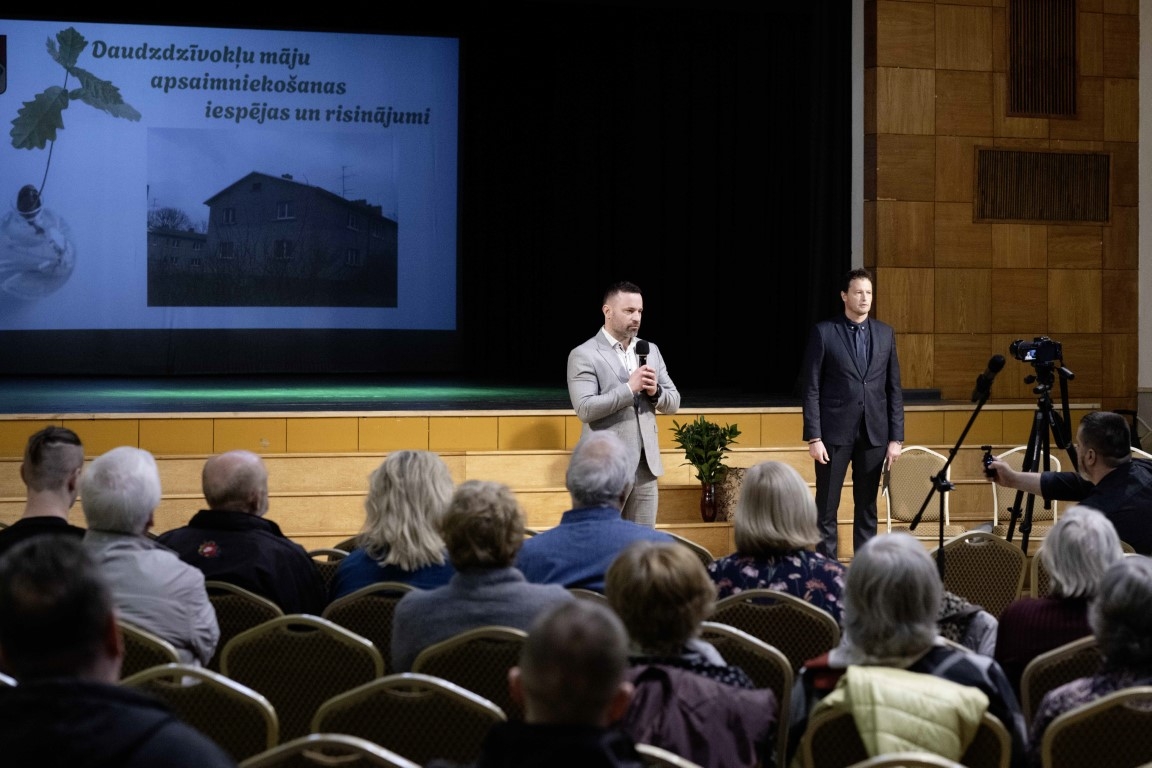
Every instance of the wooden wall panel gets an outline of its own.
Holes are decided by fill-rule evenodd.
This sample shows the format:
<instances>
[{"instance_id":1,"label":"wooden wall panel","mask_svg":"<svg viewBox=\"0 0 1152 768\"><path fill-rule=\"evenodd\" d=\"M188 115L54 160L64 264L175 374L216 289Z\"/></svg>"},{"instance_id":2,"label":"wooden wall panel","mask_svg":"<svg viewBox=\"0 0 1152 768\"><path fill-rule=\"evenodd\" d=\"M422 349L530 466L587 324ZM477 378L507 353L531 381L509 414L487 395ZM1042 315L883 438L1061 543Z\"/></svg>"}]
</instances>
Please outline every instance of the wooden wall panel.
<instances>
[{"instance_id":1,"label":"wooden wall panel","mask_svg":"<svg viewBox=\"0 0 1152 768\"><path fill-rule=\"evenodd\" d=\"M1139 78L1139 23L1137 18L1129 15L1105 14L1102 18L1102 27L1103 73L1104 77L1127 78Z\"/></svg>"},{"instance_id":2,"label":"wooden wall panel","mask_svg":"<svg viewBox=\"0 0 1152 768\"><path fill-rule=\"evenodd\" d=\"M973 446L984 444L994 444L1000 440L1003 432L1003 423L1001 411L982 409L973 422L965 438L966 444ZM966 411L948 411L944 413L944 443L954 445L972 418L974 406ZM983 370L983 366L970 374L971 381L970 390L974 387L977 375ZM970 400L970 393L965 400Z\"/></svg>"},{"instance_id":3,"label":"wooden wall panel","mask_svg":"<svg viewBox=\"0 0 1152 768\"><path fill-rule=\"evenodd\" d=\"M1138 342L1138 333L1106 333L1101 335L1102 349L1102 398L1127 398L1137 388Z\"/></svg>"},{"instance_id":4,"label":"wooden wall panel","mask_svg":"<svg viewBox=\"0 0 1152 768\"><path fill-rule=\"evenodd\" d=\"M986 334L947 334L938 332L934 338L934 355L936 362L936 384L944 398L968 402L975 384L976 376L986 368L988 361L994 352L991 348L991 337Z\"/></svg>"},{"instance_id":5,"label":"wooden wall panel","mask_svg":"<svg viewBox=\"0 0 1152 768\"><path fill-rule=\"evenodd\" d=\"M930 389L935 387L935 362L933 334L898 333L896 337L898 354L901 366L901 382L904 389Z\"/></svg>"},{"instance_id":6,"label":"wooden wall panel","mask_svg":"<svg viewBox=\"0 0 1152 768\"><path fill-rule=\"evenodd\" d=\"M889 323L900 333L931 333L934 326L934 293L933 272L929 269L911 269L891 268L883 271L877 278L876 317Z\"/></svg>"},{"instance_id":7,"label":"wooden wall panel","mask_svg":"<svg viewBox=\"0 0 1152 768\"><path fill-rule=\"evenodd\" d=\"M877 66L894 67L935 67L935 9L931 4L903 2L896 0L879 0L875 4L876 29L875 34L875 61Z\"/></svg>"},{"instance_id":8,"label":"wooden wall panel","mask_svg":"<svg viewBox=\"0 0 1152 768\"><path fill-rule=\"evenodd\" d=\"M1106 143L1104 149L1112 154L1113 196L1113 207L1134 207L1138 204L1139 196L1139 166L1138 145L1131 143Z\"/></svg>"},{"instance_id":9,"label":"wooden wall panel","mask_svg":"<svg viewBox=\"0 0 1152 768\"><path fill-rule=\"evenodd\" d=\"M139 438L139 420L132 418L126 419L103 419L79 420L63 419L60 425L73 430L80 438L84 446L86 456L94 457L116 447L124 445L138 446Z\"/></svg>"},{"instance_id":10,"label":"wooden wall panel","mask_svg":"<svg viewBox=\"0 0 1152 768\"><path fill-rule=\"evenodd\" d=\"M467 458L466 479L491 480L504 483L516 489L548 490L565 489L565 477L570 455L569 451L542 451L502 452L471 454Z\"/></svg>"},{"instance_id":11,"label":"wooden wall panel","mask_svg":"<svg viewBox=\"0 0 1152 768\"><path fill-rule=\"evenodd\" d=\"M1049 227L1048 242L1048 267L1053 268L1078 269L1083 270L1100 268L1102 264L1102 245L1103 241L1102 226L1069 226L1053 225Z\"/></svg>"},{"instance_id":12,"label":"wooden wall panel","mask_svg":"<svg viewBox=\"0 0 1152 768\"><path fill-rule=\"evenodd\" d=\"M991 329L991 269L935 269L935 333L988 333ZM937 353L937 361L942 360Z\"/></svg>"},{"instance_id":13,"label":"wooden wall panel","mask_svg":"<svg viewBox=\"0 0 1152 768\"><path fill-rule=\"evenodd\" d=\"M765 413L760 416L760 446L776 446L794 448L803 444L803 421L801 413Z\"/></svg>"},{"instance_id":14,"label":"wooden wall panel","mask_svg":"<svg viewBox=\"0 0 1152 768\"><path fill-rule=\"evenodd\" d=\"M932 203L914 202L877 201L876 206L876 263L878 267L929 267L933 266L934 236L934 207ZM877 281L883 280L882 275L877 274Z\"/></svg>"},{"instance_id":15,"label":"wooden wall panel","mask_svg":"<svg viewBox=\"0 0 1152 768\"><path fill-rule=\"evenodd\" d=\"M958 267L991 267L991 223L973 223L972 203L951 203L937 202L935 209L935 264L937 268Z\"/></svg>"},{"instance_id":16,"label":"wooden wall panel","mask_svg":"<svg viewBox=\"0 0 1152 768\"><path fill-rule=\"evenodd\" d=\"M1083 12L1083 2L1077 21L1078 28L1077 63L1080 76L1104 76L1103 27L1103 14Z\"/></svg>"},{"instance_id":17,"label":"wooden wall panel","mask_svg":"<svg viewBox=\"0 0 1152 768\"><path fill-rule=\"evenodd\" d=\"M1103 331L1102 310L1102 275L1099 269L1050 269L1049 274L1049 328L1053 334L1084 333L1097 334Z\"/></svg>"},{"instance_id":18,"label":"wooden wall panel","mask_svg":"<svg viewBox=\"0 0 1152 768\"><path fill-rule=\"evenodd\" d=\"M992 79L993 91L993 127L994 135L998 137L1013 137L1045 139L1049 136L1050 118L1009 116L1007 112L1008 90L1007 77L1003 72L993 73Z\"/></svg>"},{"instance_id":19,"label":"wooden wall panel","mask_svg":"<svg viewBox=\"0 0 1152 768\"><path fill-rule=\"evenodd\" d=\"M936 136L936 171L935 190L937 202L971 202L973 193L974 159L975 148L984 142L980 139L970 137Z\"/></svg>"},{"instance_id":20,"label":"wooden wall panel","mask_svg":"<svg viewBox=\"0 0 1152 768\"><path fill-rule=\"evenodd\" d=\"M558 450L564 448L565 434L564 415L553 415L549 416L499 416L498 450Z\"/></svg>"},{"instance_id":21,"label":"wooden wall panel","mask_svg":"<svg viewBox=\"0 0 1152 768\"><path fill-rule=\"evenodd\" d=\"M905 412L905 446L937 444L943 442L944 426L944 414L940 411L930 412Z\"/></svg>"},{"instance_id":22,"label":"wooden wall panel","mask_svg":"<svg viewBox=\"0 0 1152 768\"><path fill-rule=\"evenodd\" d=\"M939 134L966 136L992 136L994 123L992 78L990 73L939 70L936 75L937 98L936 109L936 129Z\"/></svg>"},{"instance_id":23,"label":"wooden wall panel","mask_svg":"<svg viewBox=\"0 0 1152 768\"><path fill-rule=\"evenodd\" d=\"M1034 329L1048 326L1048 308L1047 269L998 269L993 271L992 288L992 332L997 333L1015 334L1019 336L1027 336Z\"/></svg>"},{"instance_id":24,"label":"wooden wall panel","mask_svg":"<svg viewBox=\"0 0 1152 768\"><path fill-rule=\"evenodd\" d=\"M1106 78L1104 82L1104 141L1131 142L1138 142L1139 122L1139 101L1138 80L1132 79Z\"/></svg>"},{"instance_id":25,"label":"wooden wall panel","mask_svg":"<svg viewBox=\"0 0 1152 768\"><path fill-rule=\"evenodd\" d=\"M1043 268L1047 266L1047 243L1048 227L1043 225L1011 224L1002 224L992 223L992 265L994 269L1008 269Z\"/></svg>"},{"instance_id":26,"label":"wooden wall panel","mask_svg":"<svg viewBox=\"0 0 1152 768\"><path fill-rule=\"evenodd\" d=\"M497 450L499 445L498 440L498 418L489 416L477 417L461 416L433 418L429 424L429 449L435 451L486 450Z\"/></svg>"},{"instance_id":27,"label":"wooden wall panel","mask_svg":"<svg viewBox=\"0 0 1152 768\"><path fill-rule=\"evenodd\" d=\"M421 416L412 417L362 417L359 421L359 450L381 452L406 449L417 450L429 450L429 418Z\"/></svg>"},{"instance_id":28,"label":"wooden wall panel","mask_svg":"<svg viewBox=\"0 0 1152 768\"><path fill-rule=\"evenodd\" d=\"M937 69L991 71L993 62L992 35L992 18L991 9L987 7L967 7L949 4L937 4L935 28L936 64Z\"/></svg>"},{"instance_id":29,"label":"wooden wall panel","mask_svg":"<svg viewBox=\"0 0 1152 768\"><path fill-rule=\"evenodd\" d=\"M235 418L233 419L215 419L214 425L213 451L217 453L235 449L243 449L262 454L287 452L287 426L285 418Z\"/></svg>"},{"instance_id":30,"label":"wooden wall panel","mask_svg":"<svg viewBox=\"0 0 1152 768\"><path fill-rule=\"evenodd\" d=\"M330 418L289 419L286 424L286 450L293 453L316 452L352 452L357 450L359 446L358 421L356 417L337 417Z\"/></svg>"},{"instance_id":31,"label":"wooden wall panel","mask_svg":"<svg viewBox=\"0 0 1152 768\"><path fill-rule=\"evenodd\" d=\"M1103 227L1103 242L1102 265L1105 270L1123 270L1132 273L1130 279L1135 280L1139 265L1138 242L1139 229L1137 208L1133 206L1113 206L1111 226Z\"/></svg>"},{"instance_id":32,"label":"wooden wall panel","mask_svg":"<svg viewBox=\"0 0 1152 768\"><path fill-rule=\"evenodd\" d=\"M1134 270L1106 270L1101 273L1102 285L1102 307L1106 308L1106 318L1104 332L1109 333L1134 334L1138 332L1139 297L1138 292L1138 273Z\"/></svg>"},{"instance_id":33,"label":"wooden wall panel","mask_svg":"<svg viewBox=\"0 0 1152 768\"><path fill-rule=\"evenodd\" d=\"M1103 336L1098 333L1060 333L1052 332L1052 337L1062 343L1065 366L1075 374L1075 378L1067 383L1070 402L1097 402L1103 397ZM1054 387L1054 393L1058 390Z\"/></svg>"},{"instance_id":34,"label":"wooden wall panel","mask_svg":"<svg viewBox=\"0 0 1152 768\"><path fill-rule=\"evenodd\" d=\"M139 424L139 447L154 454L196 453L209 454L213 452L214 427L212 418L195 418L191 419L140 419Z\"/></svg>"},{"instance_id":35,"label":"wooden wall panel","mask_svg":"<svg viewBox=\"0 0 1152 768\"><path fill-rule=\"evenodd\" d=\"M879 200L895 199L911 201L932 201L934 197L935 139L930 136L880 134L876 136L877 154L877 170L876 195Z\"/></svg>"},{"instance_id":36,"label":"wooden wall panel","mask_svg":"<svg viewBox=\"0 0 1152 768\"><path fill-rule=\"evenodd\" d=\"M1080 77L1077 90L1077 115L1075 119L1062 119L1052 118L1049 122L1050 135L1052 139L1095 140L1104 139L1104 79L1099 77Z\"/></svg>"},{"instance_id":37,"label":"wooden wall panel","mask_svg":"<svg viewBox=\"0 0 1152 768\"><path fill-rule=\"evenodd\" d=\"M881 134L911 134L932 135L935 130L935 71L930 69L898 68L882 67L871 71L875 78L874 132Z\"/></svg>"}]
</instances>

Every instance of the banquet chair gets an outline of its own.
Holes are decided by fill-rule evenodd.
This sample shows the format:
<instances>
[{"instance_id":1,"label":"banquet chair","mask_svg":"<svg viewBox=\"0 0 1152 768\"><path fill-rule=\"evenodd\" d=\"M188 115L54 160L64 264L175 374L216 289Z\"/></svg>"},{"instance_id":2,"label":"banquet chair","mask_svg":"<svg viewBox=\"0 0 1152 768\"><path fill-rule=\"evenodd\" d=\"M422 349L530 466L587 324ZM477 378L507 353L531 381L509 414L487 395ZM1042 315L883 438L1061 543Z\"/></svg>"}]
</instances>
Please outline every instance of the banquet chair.
<instances>
[{"instance_id":1,"label":"banquet chair","mask_svg":"<svg viewBox=\"0 0 1152 768\"><path fill-rule=\"evenodd\" d=\"M1062 714L1050 723L1041 741L1041 761L1043 768L1079 768L1083 766L1106 765L1110 768L1135 768L1152 762L1152 686L1137 686L1119 690Z\"/></svg>"},{"instance_id":2,"label":"banquet chair","mask_svg":"<svg viewBox=\"0 0 1152 768\"><path fill-rule=\"evenodd\" d=\"M364 768L368 766L382 766L386 768L422 768L419 764L362 738L343 734L310 734L289 741L245 760L239 764L239 768L317 768L336 766L343 768Z\"/></svg>"},{"instance_id":3,"label":"banquet chair","mask_svg":"<svg viewBox=\"0 0 1152 768\"><path fill-rule=\"evenodd\" d=\"M1008 504L1014 502L1017 491L1001 487L990 481L993 508L992 533L1006 538L1009 525L1008 510ZM1051 501L1051 509L1044 509L1044 500L1037 495L1033 504L1032 528L1029 534L1029 541L1040 542L1056 522L1058 514L1058 501ZM996 458L1018 471L1022 468L1027 446L1022 445L1015 447L996 456ZM1013 541L1020 541L1019 525L1023 521L1024 507L1028 498L1024 494L1021 503L1021 515L1013 535ZM1050 453L1050 471L1061 471L1061 462L1056 454Z\"/></svg>"},{"instance_id":4,"label":"banquet chair","mask_svg":"<svg viewBox=\"0 0 1152 768\"><path fill-rule=\"evenodd\" d=\"M933 490L933 479L945 466L947 459L944 455L923 446L905 446L901 451L899 459L885 472L882 492L886 503L887 519L886 524L888 532L906 532L923 541L931 542L940 540L940 508L943 503L944 530L942 535L948 539L965 531L963 526L951 524L949 516L949 493L933 495L914 531L909 527ZM949 466L944 479L950 478L951 470Z\"/></svg>"},{"instance_id":5,"label":"banquet chair","mask_svg":"<svg viewBox=\"0 0 1152 768\"><path fill-rule=\"evenodd\" d=\"M180 657L175 647L168 641L142 628L120 619L118 624L124 643L124 655L121 667L121 679L151 667L180 662Z\"/></svg>"},{"instance_id":6,"label":"banquet chair","mask_svg":"<svg viewBox=\"0 0 1152 768\"><path fill-rule=\"evenodd\" d=\"M854 764L847 768L967 768L962 764L929 752L912 751L882 754Z\"/></svg>"},{"instance_id":7,"label":"banquet chair","mask_svg":"<svg viewBox=\"0 0 1152 768\"><path fill-rule=\"evenodd\" d=\"M371 641L320 617L302 614L289 614L263 623L232 638L222 651L221 668L224 675L261 693L271 702L280 720L281 740L290 740L309 733L311 720L319 705L336 694L349 690L381 676L384 668L382 657Z\"/></svg>"},{"instance_id":8,"label":"banquet chair","mask_svg":"<svg viewBox=\"0 0 1152 768\"><path fill-rule=\"evenodd\" d=\"M987 531L973 530L944 542L944 588L981 607L998 619L1005 608L1021 595L1028 558L1019 546ZM938 557L940 547L931 550L933 560Z\"/></svg>"},{"instance_id":9,"label":"banquet chair","mask_svg":"<svg viewBox=\"0 0 1152 768\"><path fill-rule=\"evenodd\" d=\"M264 696L220 674L198 666L185 664L169 664L146 669L122 680L121 685L142 691L163 701L182 720L211 738L239 762L272 747L279 743L279 725L274 709Z\"/></svg>"},{"instance_id":10,"label":"banquet chair","mask_svg":"<svg viewBox=\"0 0 1152 768\"><path fill-rule=\"evenodd\" d=\"M736 627L706 620L702 625L700 638L714 646L727 663L740 668L750 677L756 687L771 689L776 696L778 724L775 740L777 756L776 766L785 766L791 698L794 676L791 662L780 650Z\"/></svg>"},{"instance_id":11,"label":"banquet chair","mask_svg":"<svg viewBox=\"0 0 1152 768\"><path fill-rule=\"evenodd\" d=\"M338 548L318 548L306 552L313 560L319 570L324 582L326 589L330 590L337 569L340 561L350 553Z\"/></svg>"},{"instance_id":12,"label":"banquet chair","mask_svg":"<svg viewBox=\"0 0 1152 768\"><path fill-rule=\"evenodd\" d=\"M205 585L210 600L216 612L217 621L220 629L220 637L214 655L206 666L214 671L220 671L220 653L229 640L244 631L272 619L284 615L282 609L270 600L233 584L216 580L206 580Z\"/></svg>"},{"instance_id":13,"label":"banquet chair","mask_svg":"<svg viewBox=\"0 0 1152 768\"><path fill-rule=\"evenodd\" d=\"M648 768L702 768L698 764L668 750L650 744L638 743L634 746Z\"/></svg>"},{"instance_id":14,"label":"banquet chair","mask_svg":"<svg viewBox=\"0 0 1152 768\"><path fill-rule=\"evenodd\" d=\"M508 671L519 663L519 656L527 634L523 630L501 626L486 626L465 631L426 648L417 655L412 667L412 672L435 676L452 682L487 699L500 707L509 720L523 720L522 706L512 700L508 687Z\"/></svg>"},{"instance_id":15,"label":"banquet chair","mask_svg":"<svg viewBox=\"0 0 1152 768\"><path fill-rule=\"evenodd\" d=\"M664 531L677 543L687 547L701 560L702 564L706 567L712 564L715 559L711 552L704 546L683 536L668 531Z\"/></svg>"},{"instance_id":16,"label":"banquet chair","mask_svg":"<svg viewBox=\"0 0 1152 768\"><path fill-rule=\"evenodd\" d=\"M371 641L381 653L387 673L391 660L391 640L393 620L396 605L404 595L414 588L409 584L398 582L379 582L366 586L332 601L323 611L321 616Z\"/></svg>"},{"instance_id":17,"label":"banquet chair","mask_svg":"<svg viewBox=\"0 0 1152 768\"><path fill-rule=\"evenodd\" d=\"M805 662L834 648L840 642L840 628L835 619L824 610L790 594L767 589L749 589L718 600L709 621L733 626L759 639L781 651L789 659L794 675Z\"/></svg>"},{"instance_id":18,"label":"banquet chair","mask_svg":"<svg viewBox=\"0 0 1152 768\"><path fill-rule=\"evenodd\" d=\"M506 720L504 712L487 699L440 678L414 673L401 673L380 678L330 698L318 708L310 726L315 733L336 732L365 738L423 765L435 758L468 765L479 758L483 742L491 726Z\"/></svg>"},{"instance_id":19,"label":"banquet chair","mask_svg":"<svg viewBox=\"0 0 1152 768\"><path fill-rule=\"evenodd\" d=\"M1020 702L1025 721L1031 723L1045 694L1055 688L1079 678L1089 676L1097 672L1101 664L1101 658L1095 636L1089 635L1052 649L1033 658L1025 667L1021 675L1020 688Z\"/></svg>"}]
</instances>

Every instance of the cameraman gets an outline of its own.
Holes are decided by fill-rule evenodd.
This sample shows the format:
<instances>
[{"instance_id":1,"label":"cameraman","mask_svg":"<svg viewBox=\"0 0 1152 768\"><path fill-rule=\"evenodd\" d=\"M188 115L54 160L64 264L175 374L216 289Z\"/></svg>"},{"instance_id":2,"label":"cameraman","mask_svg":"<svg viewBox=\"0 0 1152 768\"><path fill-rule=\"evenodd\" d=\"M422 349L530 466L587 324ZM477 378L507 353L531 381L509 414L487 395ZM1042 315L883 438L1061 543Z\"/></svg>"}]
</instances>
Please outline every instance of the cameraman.
<instances>
[{"instance_id":1,"label":"cameraman","mask_svg":"<svg viewBox=\"0 0 1152 768\"><path fill-rule=\"evenodd\" d=\"M1121 539L1142 554L1152 554L1152 462L1132 458L1129 426L1124 417L1116 412L1100 412L1087 413L1080 422L1075 443L1079 472L1019 472L1000 460L993 460L989 465L992 480L999 485L1042 497L1047 500L1075 501L1100 510L1112 521Z\"/></svg>"}]
</instances>

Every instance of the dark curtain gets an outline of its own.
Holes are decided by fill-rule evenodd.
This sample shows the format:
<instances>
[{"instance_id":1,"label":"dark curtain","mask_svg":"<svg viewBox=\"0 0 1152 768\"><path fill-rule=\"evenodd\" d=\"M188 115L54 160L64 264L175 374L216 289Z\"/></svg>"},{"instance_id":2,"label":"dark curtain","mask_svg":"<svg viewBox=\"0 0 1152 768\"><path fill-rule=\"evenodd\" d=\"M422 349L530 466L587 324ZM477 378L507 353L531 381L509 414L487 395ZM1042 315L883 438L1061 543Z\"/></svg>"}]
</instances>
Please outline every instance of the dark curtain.
<instances>
[{"instance_id":1,"label":"dark curtain","mask_svg":"<svg viewBox=\"0 0 1152 768\"><path fill-rule=\"evenodd\" d=\"M630 279L645 290L645 314L641 335L659 344L688 405L693 386L791 395L809 326L838 305L837 279L850 265L850 3L815 0L795 7L766 3L706 3L645 7L578 2L510 4L479 33L463 35L461 286L466 367L477 374L562 383L567 351L599 330L602 291L614 280Z\"/></svg>"}]
</instances>

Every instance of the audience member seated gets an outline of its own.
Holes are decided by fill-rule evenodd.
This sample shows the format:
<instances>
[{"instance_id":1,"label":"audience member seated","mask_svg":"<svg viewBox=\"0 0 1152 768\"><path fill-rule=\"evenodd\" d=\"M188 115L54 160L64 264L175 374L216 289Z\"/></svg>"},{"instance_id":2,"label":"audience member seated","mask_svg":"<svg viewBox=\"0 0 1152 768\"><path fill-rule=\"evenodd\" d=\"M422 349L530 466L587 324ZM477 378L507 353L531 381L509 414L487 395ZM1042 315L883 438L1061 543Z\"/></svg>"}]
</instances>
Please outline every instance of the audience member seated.
<instances>
[{"instance_id":1,"label":"audience member seated","mask_svg":"<svg viewBox=\"0 0 1152 768\"><path fill-rule=\"evenodd\" d=\"M277 524L265 517L269 507L267 470L259 455L238 449L209 458L202 470L202 489L209 509L198 511L186 526L163 533L158 541L176 552L183 561L200 569L206 579L226 582L268 598L286 613L320 614L327 602L327 589L319 570L304 548L284 535Z\"/></svg>"},{"instance_id":2,"label":"audience member seated","mask_svg":"<svg viewBox=\"0 0 1152 768\"><path fill-rule=\"evenodd\" d=\"M408 672L417 656L424 648L473 628L497 625L527 630L539 614L559 604L576 599L568 590L558 585L530 584L513 564L524 539L523 513L512 490L501 483L471 480L460 485L453 495L441 525L450 561L456 571L447 585L427 591L415 590L406 594L395 608L391 648L393 672Z\"/></svg>"},{"instance_id":3,"label":"audience member seated","mask_svg":"<svg viewBox=\"0 0 1152 768\"><path fill-rule=\"evenodd\" d=\"M69 511L75 502L84 461L83 447L79 438L72 430L55 426L50 426L36 432L27 442L20 470L20 476L27 489L26 503L22 517L9 526L0 530L0 554L27 538L45 533L70 535L78 539L84 535L84 529L68 523Z\"/></svg>"},{"instance_id":4,"label":"audience member seated","mask_svg":"<svg viewBox=\"0 0 1152 768\"><path fill-rule=\"evenodd\" d=\"M769 589L791 594L824 609L840 623L842 610L841 601L845 567L835 560L813 550L820 537L816 522L816 506L808 485L794 468L781 462L766 461L747 469L744 474L733 520L736 552L716 560L707 569L718 588L718 598L724 598L748 589Z\"/></svg>"},{"instance_id":5,"label":"audience member seated","mask_svg":"<svg viewBox=\"0 0 1152 768\"><path fill-rule=\"evenodd\" d=\"M607 607L588 600L574 600L543 613L533 625L521 653L519 666L509 672L510 695L524 706L525 720L500 723L490 730L474 768L642 768L649 764L636 750L633 740L613 725L627 709L633 690L627 679L627 637L618 617ZM427 768L447 768L452 764L434 759Z\"/></svg>"},{"instance_id":6,"label":"audience member seated","mask_svg":"<svg viewBox=\"0 0 1152 768\"><path fill-rule=\"evenodd\" d=\"M1124 556L1114 525L1101 513L1089 507L1078 505L1065 510L1045 538L1038 556L1049 575L1050 596L1036 598L1022 597L1008 605L1001 616L994 658L1000 663L1018 695L1023 669L1038 655L1092 633L1088 621L1088 602L1096 593L1099 581L1110 566Z\"/></svg>"},{"instance_id":7,"label":"audience member seated","mask_svg":"<svg viewBox=\"0 0 1152 768\"><path fill-rule=\"evenodd\" d=\"M389 581L408 583L417 588L426 589L442 586L448 582L454 572L447 560L439 524L453 491L453 482L447 466L437 454L427 451L404 450L391 453L371 475L365 504L366 520L354 550L339 563L332 585L332 600L374 583Z\"/></svg>"},{"instance_id":8,"label":"audience member seated","mask_svg":"<svg viewBox=\"0 0 1152 768\"><path fill-rule=\"evenodd\" d=\"M1142 556L1128 556L1113 564L1103 576L1089 609L1089 620L1103 659L1100 671L1094 675L1078 679L1052 690L1043 698L1031 724L1030 757L1032 766L1040 766L1040 750L1045 730L1058 715L1124 688L1152 685L1152 559ZM1106 756L1101 756L1101 765L1108 763Z\"/></svg>"},{"instance_id":9,"label":"audience member seated","mask_svg":"<svg viewBox=\"0 0 1152 768\"><path fill-rule=\"evenodd\" d=\"M876 535L857 551L846 575L844 592L843 637L840 646L804 664L792 696L790 751L794 752L815 704L833 691L850 666L888 667L926 674L982 690L988 700L987 710L1004 724L1012 737L1013 765L1021 765L1025 754L1026 732L1018 700L1001 668L992 658L949 646L937 634L937 621L943 589L935 562L918 540L904 532Z\"/></svg>"},{"instance_id":10,"label":"audience member seated","mask_svg":"<svg viewBox=\"0 0 1152 768\"><path fill-rule=\"evenodd\" d=\"M19 682L15 687L0 687L0 753L6 766L42 766L48 768L72 768L82 766L115 766L119 768L224 768L236 764L217 744L182 722L157 701L119 684L123 647L110 591L80 541L69 537L37 537L14 546L0 561L0 667Z\"/></svg>"},{"instance_id":11,"label":"audience member seated","mask_svg":"<svg viewBox=\"0 0 1152 768\"><path fill-rule=\"evenodd\" d=\"M629 546L615 559L606 576L606 596L628 631L631 642L631 680L636 690L622 725L635 741L659 746L708 768L754 767L771 758L778 703L772 690L756 689L743 671L726 665L714 647L699 638L702 622L712 613L716 590L698 557L681 544L638 541Z\"/></svg>"},{"instance_id":12,"label":"audience member seated","mask_svg":"<svg viewBox=\"0 0 1152 768\"><path fill-rule=\"evenodd\" d=\"M971 603L959 595L945 590L942 597L941 605L937 620L938 633L948 639L974 651L992 657L996 646L999 623L997 618L980 606Z\"/></svg>"},{"instance_id":13,"label":"audience member seated","mask_svg":"<svg viewBox=\"0 0 1152 768\"><path fill-rule=\"evenodd\" d=\"M154 458L149 452L124 445L111 450L94 460L82 477L80 490L81 502L88 528L83 541L110 586L120 619L160 636L175 646L182 662L203 664L211 659L220 636L214 609L205 590L205 578L199 570L182 562L172 551L145 535L153 523L153 514L161 499L160 479Z\"/></svg>"},{"instance_id":14,"label":"audience member seated","mask_svg":"<svg viewBox=\"0 0 1152 768\"><path fill-rule=\"evenodd\" d=\"M583 588L599 592L604 591L604 575L617 554L635 540L674 542L668 534L622 519L621 511L635 478L636 458L614 432L598 431L589 434L581 440L573 451L566 474L566 485L574 508L563 513L559 525L526 539L518 557L517 566L530 582L559 584L568 588Z\"/></svg>"}]
</instances>

